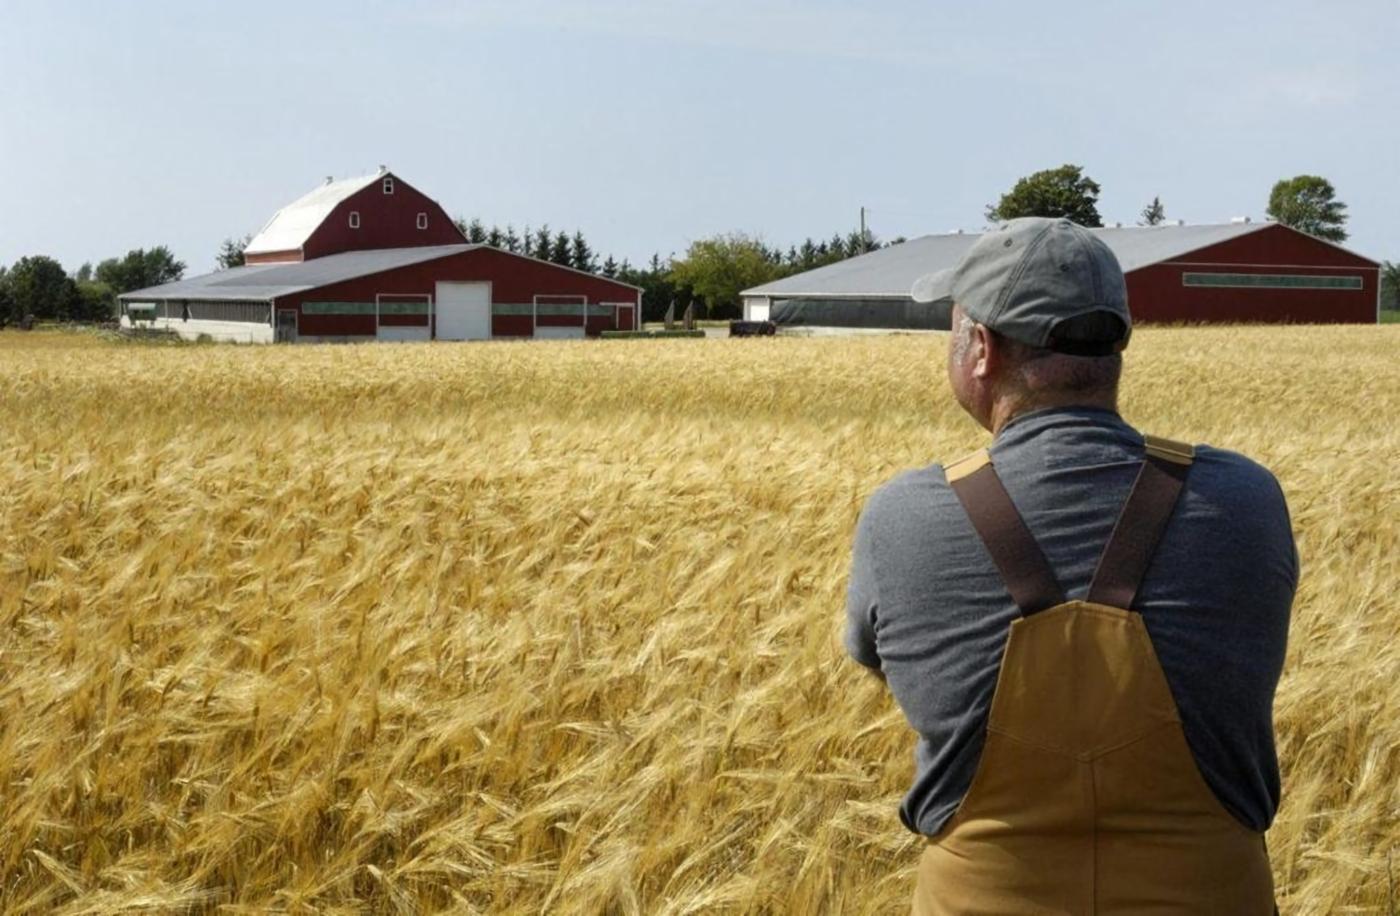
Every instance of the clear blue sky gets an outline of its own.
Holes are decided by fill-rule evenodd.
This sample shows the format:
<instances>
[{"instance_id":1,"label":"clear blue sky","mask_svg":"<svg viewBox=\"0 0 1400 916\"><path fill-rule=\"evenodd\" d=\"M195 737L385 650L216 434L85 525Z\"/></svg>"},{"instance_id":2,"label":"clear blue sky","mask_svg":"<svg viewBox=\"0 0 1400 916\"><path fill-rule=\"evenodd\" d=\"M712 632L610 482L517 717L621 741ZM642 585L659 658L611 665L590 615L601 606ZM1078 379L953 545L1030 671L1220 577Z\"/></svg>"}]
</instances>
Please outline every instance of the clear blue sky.
<instances>
[{"instance_id":1,"label":"clear blue sky","mask_svg":"<svg viewBox=\"0 0 1400 916\"><path fill-rule=\"evenodd\" d=\"M799 2L795 0L478 0L474 2L52 2L0 0L0 264L37 252L57 256L69 269L135 248L168 243L194 274L209 269L221 239L257 230L273 211L324 179L371 172L382 162L458 215L586 231L597 250L635 261L684 250L691 238L738 229L782 245L855 228L861 204L881 238L981 227L983 208L1022 175L1066 162L1081 164L1103 187L1099 208L1106 221L1132 222L1155 194L1171 217L1198 223L1261 215L1277 178L1313 172L1329 177L1350 209L1350 247L1373 258L1400 259L1400 13L1394 0L1331 3L1284 0L1064 3Z\"/></svg>"}]
</instances>

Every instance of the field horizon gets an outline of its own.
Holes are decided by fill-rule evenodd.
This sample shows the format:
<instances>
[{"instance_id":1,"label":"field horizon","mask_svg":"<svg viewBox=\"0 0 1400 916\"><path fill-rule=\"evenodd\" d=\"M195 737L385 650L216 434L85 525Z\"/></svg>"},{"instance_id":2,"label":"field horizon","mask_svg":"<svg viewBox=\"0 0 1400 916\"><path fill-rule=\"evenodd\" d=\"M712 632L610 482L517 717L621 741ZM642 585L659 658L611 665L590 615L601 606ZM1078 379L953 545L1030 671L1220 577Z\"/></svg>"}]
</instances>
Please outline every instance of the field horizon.
<instances>
[{"instance_id":1,"label":"field horizon","mask_svg":"<svg viewBox=\"0 0 1400 916\"><path fill-rule=\"evenodd\" d=\"M84 333L0 331L0 911L7 913L206 912L907 913L920 844L895 813L912 771L913 736L885 690L844 657L839 642L851 533L865 497L899 470L957 458L989 440L944 391L944 336L266 347L117 345ZM1288 499L1303 568L1275 716L1285 798L1268 840L1283 913L1395 913L1400 905L1400 434L1400 325L1382 326L1141 328L1127 351L1121 413L1141 431L1241 451L1276 473Z\"/></svg>"}]
</instances>

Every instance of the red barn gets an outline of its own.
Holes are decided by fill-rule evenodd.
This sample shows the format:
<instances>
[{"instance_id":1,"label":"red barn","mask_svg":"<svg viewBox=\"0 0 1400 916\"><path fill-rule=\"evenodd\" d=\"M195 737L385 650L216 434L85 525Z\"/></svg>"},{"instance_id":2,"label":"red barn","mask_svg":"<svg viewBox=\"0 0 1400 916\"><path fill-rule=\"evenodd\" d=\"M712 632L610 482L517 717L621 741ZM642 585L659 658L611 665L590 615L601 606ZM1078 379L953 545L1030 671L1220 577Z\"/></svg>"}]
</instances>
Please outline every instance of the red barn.
<instances>
[{"instance_id":1,"label":"red barn","mask_svg":"<svg viewBox=\"0 0 1400 916\"><path fill-rule=\"evenodd\" d=\"M1093 230L1115 253L1126 275L1129 306L1135 322L1377 323L1379 310L1380 264L1336 245L1273 222L1236 221L1225 224L1186 226L1178 223L1148 227L1107 227ZM922 274L954 266L979 235L962 232L925 236L744 291L745 318L775 321L779 324L948 329L948 309L914 305L908 295L913 282Z\"/></svg>"},{"instance_id":2,"label":"red barn","mask_svg":"<svg viewBox=\"0 0 1400 916\"><path fill-rule=\"evenodd\" d=\"M186 337L249 341L459 340L596 336L605 330L633 330L640 327L640 288L620 281L467 241L440 206L383 168L373 176L328 182L277 212L245 249L246 265L121 295L123 324L146 320Z\"/></svg>"}]
</instances>

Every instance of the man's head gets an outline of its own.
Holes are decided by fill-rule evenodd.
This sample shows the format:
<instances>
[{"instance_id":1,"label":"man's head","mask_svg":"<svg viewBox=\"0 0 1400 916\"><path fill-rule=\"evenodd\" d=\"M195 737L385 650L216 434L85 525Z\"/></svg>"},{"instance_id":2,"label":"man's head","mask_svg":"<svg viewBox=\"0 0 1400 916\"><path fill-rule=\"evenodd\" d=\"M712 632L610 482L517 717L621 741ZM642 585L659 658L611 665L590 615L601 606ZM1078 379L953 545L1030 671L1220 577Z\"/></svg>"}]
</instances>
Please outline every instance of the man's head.
<instances>
[{"instance_id":1,"label":"man's head","mask_svg":"<svg viewBox=\"0 0 1400 916\"><path fill-rule=\"evenodd\" d=\"M994 432L1014 415L1043 407L1077 405L1115 408L1122 351L1131 331L1123 274L1114 255L1096 236L1066 219L1027 218L1010 221L979 239L955 268L924 276L914 285L913 298L922 302L951 301L953 321L948 363L949 382L959 403L983 425Z\"/></svg>"}]
</instances>

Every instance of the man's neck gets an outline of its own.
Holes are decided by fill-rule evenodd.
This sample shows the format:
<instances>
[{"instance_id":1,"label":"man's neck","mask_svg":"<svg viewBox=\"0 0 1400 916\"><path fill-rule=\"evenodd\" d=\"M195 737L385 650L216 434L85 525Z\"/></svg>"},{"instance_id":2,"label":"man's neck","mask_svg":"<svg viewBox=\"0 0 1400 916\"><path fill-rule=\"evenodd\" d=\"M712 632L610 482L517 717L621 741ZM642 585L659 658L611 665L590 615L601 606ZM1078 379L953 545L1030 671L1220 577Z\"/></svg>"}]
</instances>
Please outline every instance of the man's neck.
<instances>
[{"instance_id":1,"label":"man's neck","mask_svg":"<svg viewBox=\"0 0 1400 916\"><path fill-rule=\"evenodd\" d=\"M1019 416L1036 411L1054 408L1084 407L1117 412L1116 392L1099 396L1080 394L1072 394L1060 396L1042 396L1031 399L1010 397L997 400L992 406L989 427L994 437L1003 427Z\"/></svg>"}]
</instances>

